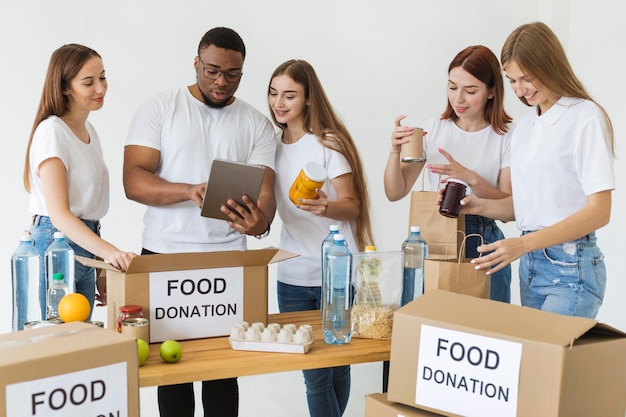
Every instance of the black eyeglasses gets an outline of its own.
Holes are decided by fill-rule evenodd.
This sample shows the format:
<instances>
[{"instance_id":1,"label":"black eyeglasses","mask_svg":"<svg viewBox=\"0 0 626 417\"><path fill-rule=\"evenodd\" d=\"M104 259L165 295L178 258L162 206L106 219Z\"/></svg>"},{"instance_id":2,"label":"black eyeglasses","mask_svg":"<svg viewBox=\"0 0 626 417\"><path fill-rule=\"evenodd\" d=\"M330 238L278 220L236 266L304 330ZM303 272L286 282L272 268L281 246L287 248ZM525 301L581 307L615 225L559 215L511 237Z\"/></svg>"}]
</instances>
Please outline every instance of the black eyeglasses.
<instances>
[{"instance_id":1,"label":"black eyeglasses","mask_svg":"<svg viewBox=\"0 0 626 417\"><path fill-rule=\"evenodd\" d=\"M202 66L202 73L205 78L215 81L221 76L223 75L225 80L230 83L239 81L243 73L239 70L222 71L211 67L207 68L202 60L200 56L198 56L199 61Z\"/></svg>"}]
</instances>

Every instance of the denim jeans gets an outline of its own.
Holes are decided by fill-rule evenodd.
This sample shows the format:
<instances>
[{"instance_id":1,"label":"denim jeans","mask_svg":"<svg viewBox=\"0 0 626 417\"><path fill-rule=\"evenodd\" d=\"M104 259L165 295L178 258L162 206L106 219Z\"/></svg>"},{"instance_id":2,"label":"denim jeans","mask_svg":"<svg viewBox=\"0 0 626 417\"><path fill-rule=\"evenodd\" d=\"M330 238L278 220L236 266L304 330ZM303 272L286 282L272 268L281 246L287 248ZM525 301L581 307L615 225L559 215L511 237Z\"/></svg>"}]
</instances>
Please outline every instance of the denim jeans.
<instances>
[{"instance_id":1,"label":"denim jeans","mask_svg":"<svg viewBox=\"0 0 626 417\"><path fill-rule=\"evenodd\" d=\"M504 235L493 220L481 216L473 215L466 215L465 220L466 235L473 234L481 234L485 244L492 243L499 240L504 239ZM490 299L503 302L510 303L511 297L510 284L511 286L511 266L508 265L495 273L491 274L491 282ZM477 258L479 255L476 248L481 245L481 239L475 235L466 239L466 256L468 259Z\"/></svg>"},{"instance_id":2,"label":"denim jeans","mask_svg":"<svg viewBox=\"0 0 626 417\"><path fill-rule=\"evenodd\" d=\"M46 277L46 284L45 289L42 285L42 290L40 295L42 300L42 306L46 306L46 289L49 284L45 270L45 251L54 239L54 233L59 230L52 225L49 217L36 215L34 217L30 232L34 245L40 254L42 259L41 266L41 270L42 276ZM84 265L75 260L75 291L84 295L90 301L90 312L88 320L90 320L93 309L95 297L96 282L95 269ZM76 256L81 256L91 258L96 258L93 254L77 245L68 238L66 238L69 244L73 249ZM96 221L82 220L94 233L100 236L100 222ZM42 319L45 319L46 311L44 310Z\"/></svg>"},{"instance_id":3,"label":"denim jeans","mask_svg":"<svg viewBox=\"0 0 626 417\"><path fill-rule=\"evenodd\" d=\"M584 237L568 242L525 254L520 260L519 272L520 278L520 292L522 305L563 315L595 318L603 301L606 283L606 271L603 254L597 245L596 234L592 232ZM532 232L522 232L523 235Z\"/></svg>"},{"instance_id":4,"label":"denim jeans","mask_svg":"<svg viewBox=\"0 0 626 417\"><path fill-rule=\"evenodd\" d=\"M323 368L303 371L304 378L307 391L307 399L310 417L339 417L343 415L348 402L351 382L350 373L350 366L338 366L340 367ZM321 287L306 287L290 285L277 281L277 296L280 313L287 312L313 310L319 310L321 306Z\"/></svg>"}]
</instances>

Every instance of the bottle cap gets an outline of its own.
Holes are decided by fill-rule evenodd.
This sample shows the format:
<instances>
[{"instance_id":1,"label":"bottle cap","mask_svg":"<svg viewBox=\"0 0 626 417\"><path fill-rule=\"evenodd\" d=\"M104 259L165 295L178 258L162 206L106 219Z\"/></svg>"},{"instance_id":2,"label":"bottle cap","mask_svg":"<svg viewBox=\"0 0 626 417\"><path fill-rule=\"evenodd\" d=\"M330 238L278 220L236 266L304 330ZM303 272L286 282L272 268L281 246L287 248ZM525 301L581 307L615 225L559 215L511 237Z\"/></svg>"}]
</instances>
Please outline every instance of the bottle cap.
<instances>
[{"instance_id":1,"label":"bottle cap","mask_svg":"<svg viewBox=\"0 0 626 417\"><path fill-rule=\"evenodd\" d=\"M376 247L372 245L368 246L365 247L365 252L374 252L376 251Z\"/></svg>"},{"instance_id":2,"label":"bottle cap","mask_svg":"<svg viewBox=\"0 0 626 417\"><path fill-rule=\"evenodd\" d=\"M413 234L415 232L419 232L421 231L420 226L412 226L411 225L410 230Z\"/></svg>"},{"instance_id":3,"label":"bottle cap","mask_svg":"<svg viewBox=\"0 0 626 417\"><path fill-rule=\"evenodd\" d=\"M334 236L334 241L339 241L339 240L343 241L344 239L344 238L343 234L337 234L335 235Z\"/></svg>"},{"instance_id":4,"label":"bottle cap","mask_svg":"<svg viewBox=\"0 0 626 417\"><path fill-rule=\"evenodd\" d=\"M23 242L32 242L32 239L30 235L26 235L24 234L20 236L20 241Z\"/></svg>"},{"instance_id":5,"label":"bottle cap","mask_svg":"<svg viewBox=\"0 0 626 417\"><path fill-rule=\"evenodd\" d=\"M330 231L339 231L339 225L333 224L334 225L330 225L329 228Z\"/></svg>"},{"instance_id":6,"label":"bottle cap","mask_svg":"<svg viewBox=\"0 0 626 417\"><path fill-rule=\"evenodd\" d=\"M64 280L64 274L62 273L54 273L53 276L53 281L57 281L62 280L60 281Z\"/></svg>"},{"instance_id":7,"label":"bottle cap","mask_svg":"<svg viewBox=\"0 0 626 417\"><path fill-rule=\"evenodd\" d=\"M65 238L65 236L63 232L58 231L56 232L55 232L53 236L54 236L54 239L60 239Z\"/></svg>"}]
</instances>

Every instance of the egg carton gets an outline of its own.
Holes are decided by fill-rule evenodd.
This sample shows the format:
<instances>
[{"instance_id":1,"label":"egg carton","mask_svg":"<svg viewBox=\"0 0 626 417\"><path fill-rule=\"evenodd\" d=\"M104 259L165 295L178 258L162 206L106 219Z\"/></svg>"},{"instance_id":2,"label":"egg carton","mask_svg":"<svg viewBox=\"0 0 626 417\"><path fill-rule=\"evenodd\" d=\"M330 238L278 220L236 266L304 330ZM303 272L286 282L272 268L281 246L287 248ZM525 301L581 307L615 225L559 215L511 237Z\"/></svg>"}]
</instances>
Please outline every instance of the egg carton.
<instances>
[{"instance_id":1,"label":"egg carton","mask_svg":"<svg viewBox=\"0 0 626 417\"><path fill-rule=\"evenodd\" d=\"M229 340L232 350L238 350L285 353L292 353L305 354L310 350L314 342L314 334L310 325L302 325L298 328L292 324L287 324L282 327L279 324L273 323L266 326L262 323L254 323L250 326L244 321L233 326Z\"/></svg>"}]
</instances>

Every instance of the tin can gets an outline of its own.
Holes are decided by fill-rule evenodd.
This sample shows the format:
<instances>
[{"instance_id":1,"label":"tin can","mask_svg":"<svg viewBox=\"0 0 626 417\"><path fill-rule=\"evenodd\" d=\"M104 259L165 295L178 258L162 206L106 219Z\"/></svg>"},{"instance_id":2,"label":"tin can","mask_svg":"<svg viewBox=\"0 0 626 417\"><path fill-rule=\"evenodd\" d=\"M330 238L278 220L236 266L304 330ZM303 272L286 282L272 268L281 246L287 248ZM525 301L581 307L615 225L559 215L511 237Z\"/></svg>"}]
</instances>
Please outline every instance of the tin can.
<instances>
[{"instance_id":1,"label":"tin can","mask_svg":"<svg viewBox=\"0 0 626 417\"><path fill-rule=\"evenodd\" d=\"M143 318L143 310L142 306L136 305L125 305L120 307L119 306L118 327L118 332L121 333L122 331L122 321L127 319L134 318Z\"/></svg>"},{"instance_id":2,"label":"tin can","mask_svg":"<svg viewBox=\"0 0 626 417\"><path fill-rule=\"evenodd\" d=\"M149 320L145 318L130 318L122 321L122 328L121 333L126 334L145 341L149 343L150 337Z\"/></svg>"},{"instance_id":3,"label":"tin can","mask_svg":"<svg viewBox=\"0 0 626 417\"><path fill-rule=\"evenodd\" d=\"M308 162L301 170L291 186L289 193L289 197L292 202L297 205L300 204L300 199L317 199L319 196L316 190L317 189L323 186L327 175L324 167L314 162Z\"/></svg>"},{"instance_id":4,"label":"tin can","mask_svg":"<svg viewBox=\"0 0 626 417\"><path fill-rule=\"evenodd\" d=\"M468 184L461 180L453 179L449 178L447 181L439 211L444 216L454 218L458 217L460 213L461 205L460 203L466 194Z\"/></svg>"},{"instance_id":5,"label":"tin can","mask_svg":"<svg viewBox=\"0 0 626 417\"><path fill-rule=\"evenodd\" d=\"M45 320L47 321L32 321L24 323L24 329L32 329L46 327L54 326L60 323L56 323L51 321Z\"/></svg>"},{"instance_id":6,"label":"tin can","mask_svg":"<svg viewBox=\"0 0 626 417\"><path fill-rule=\"evenodd\" d=\"M86 323L94 325L101 328L104 328L104 323L101 321L86 321Z\"/></svg>"},{"instance_id":7,"label":"tin can","mask_svg":"<svg viewBox=\"0 0 626 417\"><path fill-rule=\"evenodd\" d=\"M406 163L407 162L413 163L418 162L423 162L426 160L424 155L423 146L423 129L415 127L411 130L411 134L408 138L408 142L401 144L401 161Z\"/></svg>"}]
</instances>

